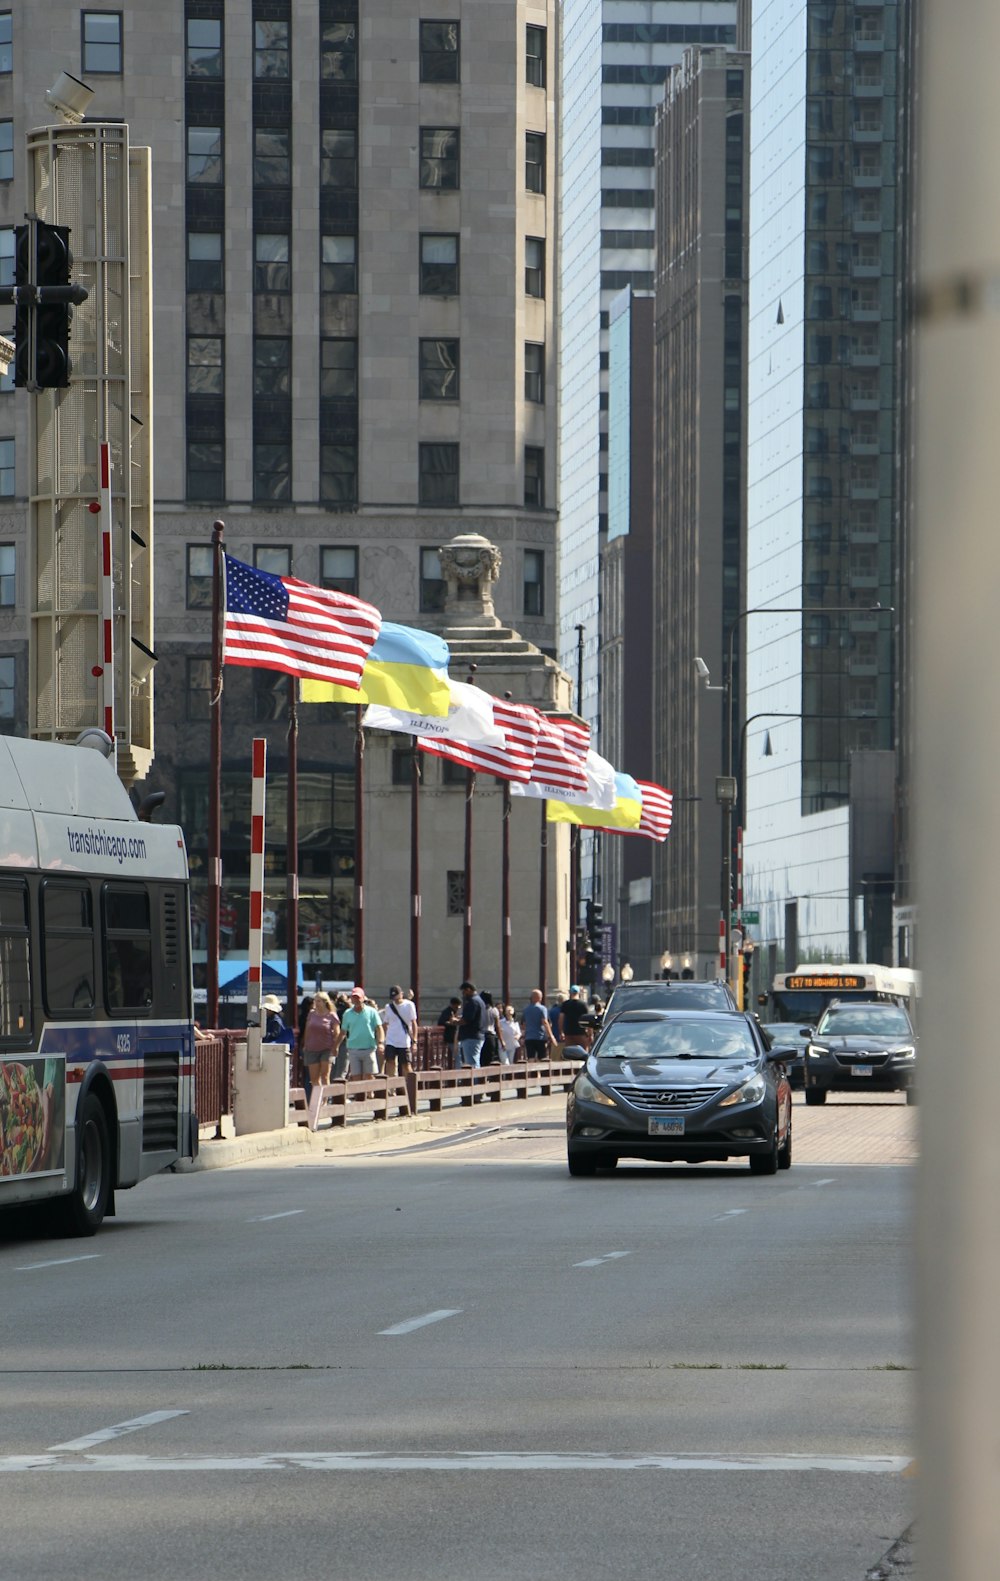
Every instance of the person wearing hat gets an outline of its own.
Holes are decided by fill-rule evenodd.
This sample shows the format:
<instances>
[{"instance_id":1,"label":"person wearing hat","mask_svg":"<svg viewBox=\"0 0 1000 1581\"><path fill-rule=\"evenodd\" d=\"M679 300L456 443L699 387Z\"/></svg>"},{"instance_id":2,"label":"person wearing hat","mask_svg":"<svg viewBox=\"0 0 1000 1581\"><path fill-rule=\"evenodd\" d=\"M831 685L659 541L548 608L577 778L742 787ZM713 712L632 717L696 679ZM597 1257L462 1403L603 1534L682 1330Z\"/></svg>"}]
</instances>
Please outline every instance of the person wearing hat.
<instances>
[{"instance_id":1,"label":"person wearing hat","mask_svg":"<svg viewBox=\"0 0 1000 1581\"><path fill-rule=\"evenodd\" d=\"M261 1000L261 1010L266 1016L262 1041L270 1043L284 1043L290 1046L295 1042L293 1034L284 1021L282 1014L282 1005L277 995L271 993L263 996Z\"/></svg>"},{"instance_id":2,"label":"person wearing hat","mask_svg":"<svg viewBox=\"0 0 1000 1581\"><path fill-rule=\"evenodd\" d=\"M580 985L571 985L568 998L560 1005L560 1042L564 1045L572 1045L587 1048L590 1042L589 1013L586 1002L582 999Z\"/></svg>"},{"instance_id":3,"label":"person wearing hat","mask_svg":"<svg viewBox=\"0 0 1000 1581\"><path fill-rule=\"evenodd\" d=\"M384 1029L377 1009L366 1002L365 990L357 984L351 989L350 1006L341 1019L341 1029L337 1065L339 1070L342 1056L347 1053L347 1077L377 1075L379 1070L379 1055L384 1039Z\"/></svg>"}]
</instances>

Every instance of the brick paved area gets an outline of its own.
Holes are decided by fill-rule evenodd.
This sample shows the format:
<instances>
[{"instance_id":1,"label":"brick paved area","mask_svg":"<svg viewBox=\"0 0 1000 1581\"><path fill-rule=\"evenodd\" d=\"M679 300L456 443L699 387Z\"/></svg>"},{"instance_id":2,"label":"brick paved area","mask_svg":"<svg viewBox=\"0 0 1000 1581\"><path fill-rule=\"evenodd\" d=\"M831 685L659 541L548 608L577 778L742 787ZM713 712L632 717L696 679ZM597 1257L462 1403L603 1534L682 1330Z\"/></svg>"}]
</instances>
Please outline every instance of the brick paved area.
<instances>
[{"instance_id":1,"label":"brick paved area","mask_svg":"<svg viewBox=\"0 0 1000 1581\"><path fill-rule=\"evenodd\" d=\"M858 1098L850 1093L830 1093L824 1106L806 1107L802 1094L794 1094L793 1132L794 1142L793 1159L795 1165L889 1165L912 1164L917 1161L918 1107L907 1105L902 1094L871 1094Z\"/></svg>"}]
</instances>

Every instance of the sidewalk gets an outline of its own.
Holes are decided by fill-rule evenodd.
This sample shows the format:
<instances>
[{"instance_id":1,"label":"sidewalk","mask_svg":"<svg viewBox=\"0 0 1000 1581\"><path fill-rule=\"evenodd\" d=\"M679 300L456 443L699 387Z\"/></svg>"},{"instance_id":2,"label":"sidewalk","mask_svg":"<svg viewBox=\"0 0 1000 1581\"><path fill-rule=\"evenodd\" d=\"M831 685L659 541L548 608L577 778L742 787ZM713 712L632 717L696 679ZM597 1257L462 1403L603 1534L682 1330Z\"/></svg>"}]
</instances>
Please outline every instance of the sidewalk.
<instances>
[{"instance_id":1,"label":"sidewalk","mask_svg":"<svg viewBox=\"0 0 1000 1581\"><path fill-rule=\"evenodd\" d=\"M465 1129L478 1131L515 1126L531 1121L562 1121L565 1114L566 1096L558 1094L517 1099L511 1098L499 1103L481 1103L472 1108L457 1101L436 1113L428 1112L385 1120L361 1119L344 1127L325 1127L312 1134L305 1126L291 1125L279 1130L221 1139L202 1139L198 1159L179 1162L174 1166L177 1173L199 1172L288 1155L294 1157L366 1150L376 1145L382 1148L404 1142L415 1134L447 1134Z\"/></svg>"}]
</instances>

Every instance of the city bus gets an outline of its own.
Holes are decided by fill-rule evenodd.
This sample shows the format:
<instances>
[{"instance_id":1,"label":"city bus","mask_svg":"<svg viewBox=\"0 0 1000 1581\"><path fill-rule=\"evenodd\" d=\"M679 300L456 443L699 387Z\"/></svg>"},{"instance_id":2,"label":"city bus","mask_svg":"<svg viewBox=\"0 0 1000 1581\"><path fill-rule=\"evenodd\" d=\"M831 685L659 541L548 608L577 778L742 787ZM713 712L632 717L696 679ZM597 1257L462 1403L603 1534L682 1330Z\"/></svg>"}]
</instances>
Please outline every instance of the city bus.
<instances>
[{"instance_id":1,"label":"city bus","mask_svg":"<svg viewBox=\"0 0 1000 1581\"><path fill-rule=\"evenodd\" d=\"M197 1152L187 856L181 829L140 820L105 751L114 751L101 732L87 732L101 749L0 737L0 1210L47 1203L44 1213L64 1233L90 1236L115 1209L115 1193Z\"/></svg>"},{"instance_id":2,"label":"city bus","mask_svg":"<svg viewBox=\"0 0 1000 1581\"><path fill-rule=\"evenodd\" d=\"M801 1026L815 1026L824 1008L833 1000L873 1000L900 1004L908 1010L911 1020L915 1021L919 992L919 973L911 969L862 964L811 963L775 977L769 995L760 998L760 1019L765 1022L793 1022Z\"/></svg>"}]
</instances>

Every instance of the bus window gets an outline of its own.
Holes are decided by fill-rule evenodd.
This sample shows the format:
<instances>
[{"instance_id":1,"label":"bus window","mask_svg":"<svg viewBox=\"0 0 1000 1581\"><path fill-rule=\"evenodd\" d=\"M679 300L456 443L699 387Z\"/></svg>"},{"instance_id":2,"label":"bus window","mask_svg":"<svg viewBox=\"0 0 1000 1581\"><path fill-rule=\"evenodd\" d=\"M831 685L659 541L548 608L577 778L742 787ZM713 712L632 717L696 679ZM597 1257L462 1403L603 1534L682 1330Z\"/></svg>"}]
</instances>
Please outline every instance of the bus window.
<instances>
[{"instance_id":1,"label":"bus window","mask_svg":"<svg viewBox=\"0 0 1000 1581\"><path fill-rule=\"evenodd\" d=\"M147 1011L151 1008L153 995L152 956L149 898L143 887L105 885L103 898L104 910L105 986L108 1012Z\"/></svg>"},{"instance_id":2,"label":"bus window","mask_svg":"<svg viewBox=\"0 0 1000 1581\"><path fill-rule=\"evenodd\" d=\"M44 954L44 983L46 1008L51 1015L65 1017L89 1013L95 1006L95 976L92 896L89 887L81 884L48 881L42 888L42 903Z\"/></svg>"},{"instance_id":3,"label":"bus window","mask_svg":"<svg viewBox=\"0 0 1000 1581\"><path fill-rule=\"evenodd\" d=\"M27 886L23 883L0 883L0 1043L23 1043L31 1034L31 988Z\"/></svg>"}]
</instances>

